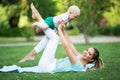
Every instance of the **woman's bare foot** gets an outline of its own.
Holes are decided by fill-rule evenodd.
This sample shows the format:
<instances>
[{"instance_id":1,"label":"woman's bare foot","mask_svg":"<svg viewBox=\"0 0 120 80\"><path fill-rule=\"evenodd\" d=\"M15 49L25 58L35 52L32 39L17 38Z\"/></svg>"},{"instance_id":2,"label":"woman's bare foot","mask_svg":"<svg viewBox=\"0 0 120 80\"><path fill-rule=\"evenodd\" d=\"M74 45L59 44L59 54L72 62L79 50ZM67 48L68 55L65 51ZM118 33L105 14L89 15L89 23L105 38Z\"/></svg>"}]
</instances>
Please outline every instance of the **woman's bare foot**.
<instances>
[{"instance_id":1,"label":"woman's bare foot","mask_svg":"<svg viewBox=\"0 0 120 80\"><path fill-rule=\"evenodd\" d=\"M28 61L26 60L34 60L36 58L32 57L25 57L18 62L21 63Z\"/></svg>"},{"instance_id":2,"label":"woman's bare foot","mask_svg":"<svg viewBox=\"0 0 120 80\"><path fill-rule=\"evenodd\" d=\"M32 2L30 6L30 7L32 11L32 18L37 20L38 21L39 21L43 18L41 16L33 4Z\"/></svg>"},{"instance_id":3,"label":"woman's bare foot","mask_svg":"<svg viewBox=\"0 0 120 80\"><path fill-rule=\"evenodd\" d=\"M22 63L28 60L34 60L35 59L35 55L36 53L33 49L31 52L19 61L19 63Z\"/></svg>"}]
</instances>

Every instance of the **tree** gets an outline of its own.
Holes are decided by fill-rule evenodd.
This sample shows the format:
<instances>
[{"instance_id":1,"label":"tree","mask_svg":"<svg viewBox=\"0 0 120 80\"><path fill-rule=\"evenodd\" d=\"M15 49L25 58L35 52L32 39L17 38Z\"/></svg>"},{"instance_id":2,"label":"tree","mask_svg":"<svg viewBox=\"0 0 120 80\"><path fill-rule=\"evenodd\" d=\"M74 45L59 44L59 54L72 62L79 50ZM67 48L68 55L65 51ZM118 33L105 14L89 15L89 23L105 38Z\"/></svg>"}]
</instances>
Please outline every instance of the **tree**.
<instances>
[{"instance_id":1,"label":"tree","mask_svg":"<svg viewBox=\"0 0 120 80\"><path fill-rule=\"evenodd\" d=\"M28 0L28 4L31 4L33 1L33 3L43 18L45 18L49 16L54 16L55 15L57 11L56 2L55 0ZM28 15L30 19L31 15L31 14L29 14L30 12L31 13L31 9L29 9L28 12Z\"/></svg>"},{"instance_id":2,"label":"tree","mask_svg":"<svg viewBox=\"0 0 120 80\"><path fill-rule=\"evenodd\" d=\"M6 8L1 5L0 6L0 10L1 10L0 14L1 18L0 23L0 29L7 28L9 28L9 23L7 13Z\"/></svg>"},{"instance_id":3,"label":"tree","mask_svg":"<svg viewBox=\"0 0 120 80\"><path fill-rule=\"evenodd\" d=\"M89 34L89 30L95 26L99 26L99 25L101 18L103 18L102 14L103 14L105 10L107 10L110 5L109 2L109 0L103 1L105 0L75 0L75 2L78 6L79 5L81 12L80 17L78 19L78 27L81 31L82 28L85 39L85 43L88 44L89 43L88 38Z\"/></svg>"},{"instance_id":4,"label":"tree","mask_svg":"<svg viewBox=\"0 0 120 80\"><path fill-rule=\"evenodd\" d=\"M6 8L7 12L9 24L11 28L18 27L18 24L20 16L26 17L27 15L28 20L32 21L30 20L32 20L31 17L31 12L30 5L32 2L36 5L35 6L38 10L44 19L45 18L49 16L52 16L57 12L56 3L54 0L1 0L0 3L2 6L7 8L7 10Z\"/></svg>"},{"instance_id":5,"label":"tree","mask_svg":"<svg viewBox=\"0 0 120 80\"><path fill-rule=\"evenodd\" d=\"M120 1L118 0L110 0L111 4L112 4L109 11L105 11L103 15L104 15L104 16L107 20L108 24L107 25L113 26L120 25Z\"/></svg>"},{"instance_id":6,"label":"tree","mask_svg":"<svg viewBox=\"0 0 120 80\"><path fill-rule=\"evenodd\" d=\"M9 24L11 28L17 27L17 22L18 24L20 13L19 15L20 11L20 6L19 8L18 3L21 1L19 0L11 0L13 1L9 0L1 0L0 3L3 7L3 8L6 7L7 14L6 15L8 18Z\"/></svg>"}]
</instances>

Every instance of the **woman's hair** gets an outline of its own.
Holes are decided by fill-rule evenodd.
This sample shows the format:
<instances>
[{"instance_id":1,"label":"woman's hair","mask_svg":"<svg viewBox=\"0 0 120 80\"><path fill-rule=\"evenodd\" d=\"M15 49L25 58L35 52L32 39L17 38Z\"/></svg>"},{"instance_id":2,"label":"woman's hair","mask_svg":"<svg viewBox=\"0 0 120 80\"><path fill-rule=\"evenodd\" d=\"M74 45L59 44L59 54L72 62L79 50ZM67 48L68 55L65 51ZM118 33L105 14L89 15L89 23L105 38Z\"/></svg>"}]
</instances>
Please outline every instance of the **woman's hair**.
<instances>
[{"instance_id":1,"label":"woman's hair","mask_svg":"<svg viewBox=\"0 0 120 80\"><path fill-rule=\"evenodd\" d=\"M94 61L92 62L95 62L94 68L99 68L100 69L104 67L103 61L102 60L99 56L99 52L96 48L92 48L94 49L94 56L93 57Z\"/></svg>"}]
</instances>

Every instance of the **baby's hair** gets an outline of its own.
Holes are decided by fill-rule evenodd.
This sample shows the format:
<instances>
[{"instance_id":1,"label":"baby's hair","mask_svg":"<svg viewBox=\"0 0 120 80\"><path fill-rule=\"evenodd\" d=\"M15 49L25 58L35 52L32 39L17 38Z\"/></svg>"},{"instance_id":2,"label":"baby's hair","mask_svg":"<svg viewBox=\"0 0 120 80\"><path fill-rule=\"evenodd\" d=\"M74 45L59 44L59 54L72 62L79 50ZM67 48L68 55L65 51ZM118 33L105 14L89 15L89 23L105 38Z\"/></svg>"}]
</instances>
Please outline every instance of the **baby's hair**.
<instances>
[{"instance_id":1,"label":"baby's hair","mask_svg":"<svg viewBox=\"0 0 120 80\"><path fill-rule=\"evenodd\" d=\"M78 6L77 5L73 5L68 8L68 12L76 12L76 13L79 17L80 13L80 10Z\"/></svg>"}]
</instances>

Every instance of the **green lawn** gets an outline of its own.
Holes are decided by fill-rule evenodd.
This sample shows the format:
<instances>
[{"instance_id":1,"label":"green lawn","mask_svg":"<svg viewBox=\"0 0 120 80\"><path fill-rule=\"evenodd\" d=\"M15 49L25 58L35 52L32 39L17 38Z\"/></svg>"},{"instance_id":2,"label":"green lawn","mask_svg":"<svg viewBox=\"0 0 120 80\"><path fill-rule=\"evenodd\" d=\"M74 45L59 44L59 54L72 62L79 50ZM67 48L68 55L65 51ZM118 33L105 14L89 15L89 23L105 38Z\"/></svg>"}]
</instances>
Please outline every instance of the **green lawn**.
<instances>
[{"instance_id":1,"label":"green lawn","mask_svg":"<svg viewBox=\"0 0 120 80\"><path fill-rule=\"evenodd\" d=\"M120 80L120 75L119 77L120 69L120 42L116 42L118 43L96 43L87 45L81 44L75 44L76 48L81 52L83 52L83 50L89 47L95 47L99 49L100 53L101 56L104 62L105 66L105 68L101 70L97 70L88 72L64 72L52 74L46 73L1 73L0 71L0 80ZM9 65L16 64L23 67L29 66L33 66L37 65L37 61L38 62L41 55L42 54L37 54L36 57L37 58L33 61L28 61L24 63L19 64L18 61L23 57L30 51L32 50L34 46L18 46L16 47L0 47L0 67L1 69L3 65ZM59 45L57 50L57 54L56 56L57 58L64 57L66 56L63 47L60 45Z\"/></svg>"},{"instance_id":2,"label":"green lawn","mask_svg":"<svg viewBox=\"0 0 120 80\"><path fill-rule=\"evenodd\" d=\"M10 44L10 43L25 43L29 41L26 40L26 38L23 38L23 37L16 37L16 38L12 38L12 37L9 38L9 37L4 37L2 38L2 37L0 37L0 44ZM38 42L39 40L34 40L34 41L31 41L31 42ZM29 42L30 42L30 41Z\"/></svg>"}]
</instances>

